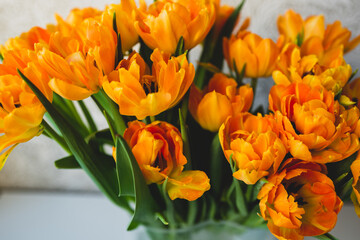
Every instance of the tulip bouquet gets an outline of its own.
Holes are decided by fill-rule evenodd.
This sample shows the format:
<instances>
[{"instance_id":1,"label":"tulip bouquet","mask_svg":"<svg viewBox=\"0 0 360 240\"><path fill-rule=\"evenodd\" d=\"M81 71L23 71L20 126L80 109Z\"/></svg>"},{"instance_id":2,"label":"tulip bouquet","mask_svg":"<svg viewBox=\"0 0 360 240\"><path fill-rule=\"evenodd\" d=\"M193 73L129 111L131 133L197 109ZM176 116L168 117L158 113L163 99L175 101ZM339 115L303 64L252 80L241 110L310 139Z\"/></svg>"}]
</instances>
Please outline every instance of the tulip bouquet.
<instances>
[{"instance_id":1,"label":"tulip bouquet","mask_svg":"<svg viewBox=\"0 0 360 240\"><path fill-rule=\"evenodd\" d=\"M93 8L73 9L66 19L56 16L57 24L45 28L35 27L15 38L9 39L0 49L2 63L0 67L0 169L10 153L19 144L42 134L56 141L70 155L54 162L57 168L82 168L110 200L133 215L128 229L133 229L140 224L157 229L174 230L209 221L215 223L225 221L253 228L265 226L279 239L301 239L305 236L317 236L322 239L335 239L329 232L334 226L344 201L352 199L356 212L360 217L360 159L358 155L360 131L360 78L352 80L355 73L342 56L360 44L360 36L351 39L351 32L338 21L325 26L324 16L312 16L305 19L291 9L277 19L279 34L277 42L263 38L247 30L250 20L246 19L239 25L239 14L244 2L237 7L221 6L218 0L158 0L148 6L141 0L139 6L132 0L123 0L118 4L109 5L102 11ZM262 85L258 78L271 77L263 80L275 82L268 95L269 105L252 106L256 88ZM85 101L94 101L108 123L108 128L99 130ZM192 55L191 49L202 43L202 52L195 68L189 59Z\"/></svg>"}]
</instances>

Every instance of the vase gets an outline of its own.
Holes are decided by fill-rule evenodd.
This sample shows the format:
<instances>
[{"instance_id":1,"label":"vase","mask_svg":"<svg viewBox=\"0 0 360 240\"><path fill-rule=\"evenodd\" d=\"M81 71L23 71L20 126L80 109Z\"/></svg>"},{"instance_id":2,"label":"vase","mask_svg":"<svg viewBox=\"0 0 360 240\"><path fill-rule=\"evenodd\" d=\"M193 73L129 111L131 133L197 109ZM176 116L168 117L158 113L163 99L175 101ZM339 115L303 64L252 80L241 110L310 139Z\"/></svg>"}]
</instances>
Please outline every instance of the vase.
<instances>
[{"instance_id":1,"label":"vase","mask_svg":"<svg viewBox=\"0 0 360 240\"><path fill-rule=\"evenodd\" d=\"M266 226L256 227L258 228L253 228L238 224L234 222L230 221L206 221L194 225L181 228L174 229L170 229L149 227L145 227L145 231L141 233L138 239L145 240L164 240L162 239L171 240L271 240L276 239L269 231Z\"/></svg>"}]
</instances>

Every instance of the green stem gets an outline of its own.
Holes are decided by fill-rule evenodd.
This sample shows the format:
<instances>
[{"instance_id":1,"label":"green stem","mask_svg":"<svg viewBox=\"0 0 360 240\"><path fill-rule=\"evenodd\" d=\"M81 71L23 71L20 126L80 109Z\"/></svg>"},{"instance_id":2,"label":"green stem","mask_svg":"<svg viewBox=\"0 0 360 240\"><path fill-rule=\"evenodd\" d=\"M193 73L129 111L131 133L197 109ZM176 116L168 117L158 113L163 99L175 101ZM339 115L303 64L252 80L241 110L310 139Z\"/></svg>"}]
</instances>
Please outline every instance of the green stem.
<instances>
[{"instance_id":1,"label":"green stem","mask_svg":"<svg viewBox=\"0 0 360 240\"><path fill-rule=\"evenodd\" d=\"M81 110L82 110L89 125L89 128L90 132L96 132L97 130L96 124L95 123L88 109L85 104L81 99L78 103L79 103Z\"/></svg>"},{"instance_id":2,"label":"green stem","mask_svg":"<svg viewBox=\"0 0 360 240\"><path fill-rule=\"evenodd\" d=\"M172 229L174 229L176 228L176 224L175 215L174 206L169 197L167 193L166 187L168 179L166 179L162 185L161 189L166 206L166 213L167 219L169 223L169 227Z\"/></svg>"},{"instance_id":3,"label":"green stem","mask_svg":"<svg viewBox=\"0 0 360 240\"><path fill-rule=\"evenodd\" d=\"M251 202L252 200L252 198L254 190L254 185L247 185L247 187L245 195L247 202Z\"/></svg>"},{"instance_id":4,"label":"green stem","mask_svg":"<svg viewBox=\"0 0 360 240\"><path fill-rule=\"evenodd\" d=\"M64 100L64 101L66 104L68 108L71 112L76 121L80 124L85 127L81 118L73 102L73 101L65 99Z\"/></svg>"},{"instance_id":5,"label":"green stem","mask_svg":"<svg viewBox=\"0 0 360 240\"><path fill-rule=\"evenodd\" d=\"M242 191L240 183L236 178L233 178L233 184L235 184L235 194L236 192L235 204L239 211L239 214L243 217L247 216L248 214L247 206L246 203L243 191ZM234 161L232 159L232 155L231 155L229 160L231 169L233 173L236 171L236 165Z\"/></svg>"},{"instance_id":6,"label":"green stem","mask_svg":"<svg viewBox=\"0 0 360 240\"><path fill-rule=\"evenodd\" d=\"M155 116L150 116L150 119L151 123L155 121L156 121L156 120Z\"/></svg>"},{"instance_id":7,"label":"green stem","mask_svg":"<svg viewBox=\"0 0 360 240\"><path fill-rule=\"evenodd\" d=\"M325 234L319 236L315 236L315 238L323 240L338 240L338 239L329 233L325 233Z\"/></svg>"},{"instance_id":8,"label":"green stem","mask_svg":"<svg viewBox=\"0 0 360 240\"><path fill-rule=\"evenodd\" d=\"M44 131L46 135L50 137L52 139L56 141L67 153L72 154L70 150L63 137L60 136L44 119L42 122L42 126L44 127Z\"/></svg>"},{"instance_id":9,"label":"green stem","mask_svg":"<svg viewBox=\"0 0 360 240\"><path fill-rule=\"evenodd\" d=\"M195 201L190 201L189 203L189 207L187 221L189 226L192 226L194 223L196 219L197 211L198 205L197 207L197 202Z\"/></svg>"}]
</instances>

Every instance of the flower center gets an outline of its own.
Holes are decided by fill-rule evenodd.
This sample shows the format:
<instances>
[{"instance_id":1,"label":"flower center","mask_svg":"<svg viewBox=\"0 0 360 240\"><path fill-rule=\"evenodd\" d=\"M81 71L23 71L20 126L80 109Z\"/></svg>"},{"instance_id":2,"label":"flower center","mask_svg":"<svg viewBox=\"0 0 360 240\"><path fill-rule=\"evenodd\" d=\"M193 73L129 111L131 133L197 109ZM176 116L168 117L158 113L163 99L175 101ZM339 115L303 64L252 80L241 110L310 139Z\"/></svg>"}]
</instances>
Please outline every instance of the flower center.
<instances>
[{"instance_id":1,"label":"flower center","mask_svg":"<svg viewBox=\"0 0 360 240\"><path fill-rule=\"evenodd\" d=\"M153 76L147 75L146 75L141 78L140 82L144 90L146 95L149 95L147 94L158 92L158 84Z\"/></svg>"}]
</instances>

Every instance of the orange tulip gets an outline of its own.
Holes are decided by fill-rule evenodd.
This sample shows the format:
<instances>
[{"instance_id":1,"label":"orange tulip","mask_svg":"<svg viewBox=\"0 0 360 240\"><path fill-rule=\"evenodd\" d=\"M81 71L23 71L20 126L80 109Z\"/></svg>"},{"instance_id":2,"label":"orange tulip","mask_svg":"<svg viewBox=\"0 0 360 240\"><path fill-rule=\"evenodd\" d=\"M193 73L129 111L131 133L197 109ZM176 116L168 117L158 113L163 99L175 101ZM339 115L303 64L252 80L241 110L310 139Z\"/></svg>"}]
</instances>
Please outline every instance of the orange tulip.
<instances>
[{"instance_id":1,"label":"orange tulip","mask_svg":"<svg viewBox=\"0 0 360 240\"><path fill-rule=\"evenodd\" d=\"M203 128L213 132L218 131L220 126L228 116L235 115L241 112L245 112L250 109L253 99L253 93L252 88L247 85L242 86L238 88L235 80L217 72L210 80L206 89L202 91L198 89L194 84L191 88L189 99L189 110L194 118Z\"/></svg>"},{"instance_id":2,"label":"orange tulip","mask_svg":"<svg viewBox=\"0 0 360 240\"><path fill-rule=\"evenodd\" d=\"M25 49L34 50L34 46L36 42L37 43L48 44L50 35L50 32L42 28L38 27L32 27L28 32L22 33L19 37L11 38L6 42L4 46L0 44L0 52L3 56L5 51L18 50Z\"/></svg>"},{"instance_id":3,"label":"orange tulip","mask_svg":"<svg viewBox=\"0 0 360 240\"><path fill-rule=\"evenodd\" d=\"M66 57L65 59L58 55L44 48L38 51L38 57L40 65L44 68L51 78L49 85L52 90L64 98L71 100L81 100L86 98L95 93L99 90L99 83L100 71L94 64L95 58L90 55L84 56L81 52L76 52Z\"/></svg>"},{"instance_id":4,"label":"orange tulip","mask_svg":"<svg viewBox=\"0 0 360 240\"><path fill-rule=\"evenodd\" d=\"M134 0L121 0L121 4L112 4L106 7L102 16L102 23L110 28L113 28L113 14L116 13L116 21L117 31L120 35L121 39L122 51L125 52L130 50L138 41L138 35L135 29L134 24L133 12L137 9L136 4ZM145 9L146 7L145 3L141 2L140 9Z\"/></svg>"},{"instance_id":5,"label":"orange tulip","mask_svg":"<svg viewBox=\"0 0 360 240\"><path fill-rule=\"evenodd\" d=\"M66 18L65 20L61 17L59 15L55 15L56 21L57 19L57 24L55 25L48 25L48 30L49 28L51 32L60 32L63 36L70 37L68 36L73 36L74 32L78 26L82 24L86 19L93 19L100 20L103 12L95 8L89 7L87 8L80 9L78 8L72 9L69 14Z\"/></svg>"},{"instance_id":6,"label":"orange tulip","mask_svg":"<svg viewBox=\"0 0 360 240\"><path fill-rule=\"evenodd\" d=\"M248 113L241 113L234 117L229 117L219 129L219 139L225 155L229 162L231 157L236 166L236 170L233 174L234 177L245 182L247 184L255 184L259 179L277 171L287 152L284 145L278 136L273 119L271 116L262 117L261 115L255 116Z\"/></svg>"},{"instance_id":7,"label":"orange tulip","mask_svg":"<svg viewBox=\"0 0 360 240\"><path fill-rule=\"evenodd\" d=\"M13 75L19 78L17 70L18 69L29 78L36 87L46 96L49 101L52 101L52 91L48 85L49 77L44 69L42 68L37 60L36 52L26 49L22 49L20 50L13 50L5 52L4 57L3 64L0 65L0 75ZM32 93L31 89L27 87L26 88L28 92ZM27 86L24 81L24 86Z\"/></svg>"},{"instance_id":8,"label":"orange tulip","mask_svg":"<svg viewBox=\"0 0 360 240\"><path fill-rule=\"evenodd\" d=\"M216 16L215 6L218 4L213 0L185 0L181 1L177 0L159 0L151 4L146 11L142 10L138 10L136 16L135 28L139 35L149 47L153 49L158 48L167 53L174 53L178 42L182 36L184 39L184 49L190 49L202 42L214 23Z\"/></svg>"},{"instance_id":9,"label":"orange tulip","mask_svg":"<svg viewBox=\"0 0 360 240\"><path fill-rule=\"evenodd\" d=\"M92 8L81 9L83 10L75 9L72 11L66 21L59 17L57 18L58 24L50 37L49 44L49 50L65 58L75 53L80 53L84 56L81 58L85 58L90 55L96 60L93 64L97 66L102 73L107 74L114 70L115 66L115 57L116 53L117 37L111 24L105 21L106 24L102 23L101 12ZM41 45L39 49L44 48Z\"/></svg>"},{"instance_id":10,"label":"orange tulip","mask_svg":"<svg viewBox=\"0 0 360 240\"><path fill-rule=\"evenodd\" d=\"M325 32L324 18L323 15L309 17L304 21L300 15L292 10L288 10L284 16L279 16L277 22L278 30L285 43L290 42L295 43L300 46L302 42L304 42L312 37L320 37L322 38Z\"/></svg>"},{"instance_id":11,"label":"orange tulip","mask_svg":"<svg viewBox=\"0 0 360 240\"><path fill-rule=\"evenodd\" d=\"M354 49L360 42L360 35L356 36L355 38L350 41L351 33L347 28L343 28L341 23L340 21L336 21L333 23L328 25L325 31L324 37L323 44L325 50L333 48L340 45L343 45L344 49L344 53L346 53Z\"/></svg>"},{"instance_id":12,"label":"orange tulip","mask_svg":"<svg viewBox=\"0 0 360 240\"><path fill-rule=\"evenodd\" d=\"M313 70L318 61L317 57L314 55L310 55L301 57L300 50L295 44L289 43L284 46L280 54L276 63L276 70L272 74L274 80L276 84L288 85L294 82L301 82L303 77L309 74L313 74Z\"/></svg>"},{"instance_id":13,"label":"orange tulip","mask_svg":"<svg viewBox=\"0 0 360 240\"><path fill-rule=\"evenodd\" d=\"M160 52L160 50L155 49L150 57L153 62L151 75L147 65L138 53L131 54L127 60L125 59L121 61L117 69L109 74L104 80L102 84L105 91L119 106L119 110L121 114L126 115L135 116L139 119L143 119L147 116L154 116L176 105L182 98L189 88L193 80L195 74L193 65L187 61L186 54L176 57L172 57L168 54Z\"/></svg>"},{"instance_id":14,"label":"orange tulip","mask_svg":"<svg viewBox=\"0 0 360 240\"><path fill-rule=\"evenodd\" d=\"M360 149L359 140L359 110L356 108L345 110L339 103L334 101L334 94L320 86L311 87L304 83L293 83L289 86L279 85L273 86L269 95L269 109L275 113L275 118L279 126L283 140L286 144L291 154L295 157L303 160L324 163L339 161L349 156Z\"/></svg>"},{"instance_id":15,"label":"orange tulip","mask_svg":"<svg viewBox=\"0 0 360 240\"><path fill-rule=\"evenodd\" d=\"M276 70L272 74L275 83L287 86L295 82L302 82L314 87L318 85L325 87L325 89L332 91L336 94L340 92L349 79L352 73L352 69L350 65L345 62L341 54L335 58L331 65L325 66L319 64L317 56L311 55L301 57L299 48L293 44L287 44L283 49L277 61Z\"/></svg>"},{"instance_id":16,"label":"orange tulip","mask_svg":"<svg viewBox=\"0 0 360 240\"><path fill-rule=\"evenodd\" d=\"M3 61L5 63L0 65L0 121L0 153L0 169L2 168L10 152L20 143L28 141L34 137L40 135L42 130L41 124L45 109L35 95L21 78L17 74L13 75L14 69L18 68L48 97L51 102L52 98L52 94L47 85L48 77L46 73L34 62L29 63L26 67L7 65L7 61ZM9 54L19 51L10 51ZM11 59L10 57L5 59L7 60ZM26 52L28 50L22 50ZM7 73L5 72L11 70Z\"/></svg>"},{"instance_id":17,"label":"orange tulip","mask_svg":"<svg viewBox=\"0 0 360 240\"><path fill-rule=\"evenodd\" d=\"M236 66L236 70L240 73L246 63L245 76L253 78L262 77L266 77L270 76L275 67L275 63L279 53L279 50L275 43L270 39L263 39L257 35L246 31L240 31L236 36L232 35L229 39L224 37L223 46L224 56L230 68L234 70Z\"/></svg>"},{"instance_id":18,"label":"orange tulip","mask_svg":"<svg viewBox=\"0 0 360 240\"><path fill-rule=\"evenodd\" d=\"M325 28L324 18L322 15L316 16L311 16L304 20L303 20L301 16L292 10L288 10L284 16L279 16L277 23L280 36L278 41L278 45L281 46L289 42L294 43L301 47L301 52L302 56L305 56L313 54L317 56L321 65L328 65L332 60L334 52L341 52L341 54L346 53L355 48L360 42L360 35L350 41L351 33L348 29L342 27L339 21L330 24Z\"/></svg>"},{"instance_id":19,"label":"orange tulip","mask_svg":"<svg viewBox=\"0 0 360 240\"><path fill-rule=\"evenodd\" d=\"M258 195L261 216L267 221L267 225L270 231L279 239L290 239L295 240L304 238L304 236L317 236L328 232L335 227L337 219L337 215L341 209L343 204L341 200L336 194L333 182L322 171L323 167L314 163L308 163L298 160L290 159L281 170L280 172L273 175L268 178L268 182L261 189Z\"/></svg>"},{"instance_id":20,"label":"orange tulip","mask_svg":"<svg viewBox=\"0 0 360 240\"><path fill-rule=\"evenodd\" d=\"M351 199L354 205L356 214L360 217L360 180L359 182L360 176L360 154L358 154L356 159L351 165L351 170L353 177L354 180L353 181L352 188L353 186L353 192L351 196Z\"/></svg>"},{"instance_id":21,"label":"orange tulip","mask_svg":"<svg viewBox=\"0 0 360 240\"><path fill-rule=\"evenodd\" d=\"M147 183L148 184L154 183L161 184L167 179L167 190L170 198L173 200L177 198L182 198L191 201L195 200L201 196L210 188L209 179L205 173L201 171L183 171L184 165L188 162L183 154L183 144L180 132L173 126L165 122L156 121L148 125L139 121L134 121L129 123L127 128L124 133L124 138L129 145L137 161Z\"/></svg>"}]
</instances>

